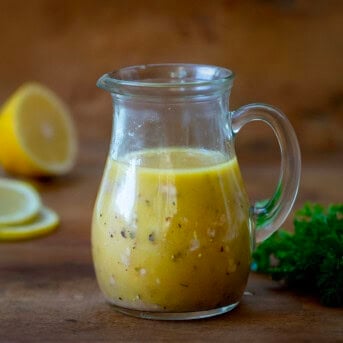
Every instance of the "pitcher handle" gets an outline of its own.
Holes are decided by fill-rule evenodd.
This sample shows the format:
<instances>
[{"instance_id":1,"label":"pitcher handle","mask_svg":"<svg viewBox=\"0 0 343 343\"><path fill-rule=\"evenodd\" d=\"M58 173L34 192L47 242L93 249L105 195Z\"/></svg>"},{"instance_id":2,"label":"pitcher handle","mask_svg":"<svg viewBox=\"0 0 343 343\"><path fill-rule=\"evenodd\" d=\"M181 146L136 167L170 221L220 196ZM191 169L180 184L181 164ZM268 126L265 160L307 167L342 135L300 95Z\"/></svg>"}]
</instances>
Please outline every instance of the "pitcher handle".
<instances>
[{"instance_id":1,"label":"pitcher handle","mask_svg":"<svg viewBox=\"0 0 343 343\"><path fill-rule=\"evenodd\" d=\"M297 138L293 128L284 114L276 108L269 105L256 103L243 106L235 111L231 112L232 126L234 137L243 126L249 122L257 120L263 121L272 128L277 138L281 153L281 170L278 183L274 194L268 201L255 203L252 210L256 226L255 239L257 243L263 241L281 226L290 212L296 198L299 185L301 169L301 156Z\"/></svg>"}]
</instances>

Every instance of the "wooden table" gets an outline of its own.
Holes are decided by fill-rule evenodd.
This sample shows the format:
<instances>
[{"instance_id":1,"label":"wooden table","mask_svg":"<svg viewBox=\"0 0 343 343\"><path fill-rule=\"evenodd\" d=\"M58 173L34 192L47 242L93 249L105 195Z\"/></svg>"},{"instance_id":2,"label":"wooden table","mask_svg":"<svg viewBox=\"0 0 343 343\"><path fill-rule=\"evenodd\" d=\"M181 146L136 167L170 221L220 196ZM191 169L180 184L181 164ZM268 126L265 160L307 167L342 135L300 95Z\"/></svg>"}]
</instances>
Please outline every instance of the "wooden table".
<instances>
[{"instance_id":1,"label":"wooden table","mask_svg":"<svg viewBox=\"0 0 343 343\"><path fill-rule=\"evenodd\" d=\"M303 171L300 192L295 208L299 208L307 200L324 203L342 202L343 150L343 122L342 17L343 1L214 1L198 0L194 6L189 2L173 0L159 1L149 0L143 2L136 0L122 2L96 1L37 0L28 2L17 0L1 0L0 5L0 103L25 80L37 80L53 88L70 106L78 129L80 146L78 163L73 171L65 177L35 182L46 204L56 210L61 218L61 225L54 234L35 240L17 243L0 243L0 342L17 341L139 341L316 342L343 342L343 310L323 307L312 297L291 292L263 275L251 274L247 288L250 295L244 296L241 305L231 313L213 319L185 322L150 321L117 314L105 301L97 286L90 254L90 226L92 210L110 140L111 110L110 96L95 88L96 78L110 69L130 64L174 61L216 64L232 68L238 73L231 99L232 109L249 102L262 101L278 105L287 113L299 137L303 154ZM270 195L278 178L278 151L269 131L254 126L243 130L238 139L238 153L251 200ZM284 226L292 228L290 217Z\"/></svg>"}]
</instances>

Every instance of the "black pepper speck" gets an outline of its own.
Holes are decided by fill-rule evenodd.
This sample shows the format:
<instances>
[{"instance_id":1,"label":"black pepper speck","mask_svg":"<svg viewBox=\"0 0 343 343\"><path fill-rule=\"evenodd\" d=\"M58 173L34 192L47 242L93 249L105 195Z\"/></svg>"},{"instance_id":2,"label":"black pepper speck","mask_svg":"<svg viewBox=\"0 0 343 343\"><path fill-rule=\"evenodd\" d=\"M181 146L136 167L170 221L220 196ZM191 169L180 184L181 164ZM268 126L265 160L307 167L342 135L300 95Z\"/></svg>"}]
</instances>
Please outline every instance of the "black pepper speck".
<instances>
[{"instance_id":1,"label":"black pepper speck","mask_svg":"<svg viewBox=\"0 0 343 343\"><path fill-rule=\"evenodd\" d=\"M155 237L154 233L150 233L148 237L148 238L150 242L154 242L155 241Z\"/></svg>"}]
</instances>

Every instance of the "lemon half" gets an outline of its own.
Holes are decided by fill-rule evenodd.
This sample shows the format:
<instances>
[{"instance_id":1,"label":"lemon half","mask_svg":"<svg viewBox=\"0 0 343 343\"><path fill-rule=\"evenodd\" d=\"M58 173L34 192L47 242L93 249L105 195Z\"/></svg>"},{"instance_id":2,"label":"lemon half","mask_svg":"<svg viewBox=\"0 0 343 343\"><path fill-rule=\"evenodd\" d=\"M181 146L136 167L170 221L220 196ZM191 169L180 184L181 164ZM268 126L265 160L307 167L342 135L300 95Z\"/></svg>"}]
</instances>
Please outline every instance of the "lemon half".
<instances>
[{"instance_id":1,"label":"lemon half","mask_svg":"<svg viewBox=\"0 0 343 343\"><path fill-rule=\"evenodd\" d=\"M21 86L5 103L2 108L0 115L0 162L6 171L17 174L32 176L58 175L67 173L72 167L75 161L77 146L76 132L68 109L58 96L46 87L37 83L28 83Z\"/></svg>"},{"instance_id":2,"label":"lemon half","mask_svg":"<svg viewBox=\"0 0 343 343\"><path fill-rule=\"evenodd\" d=\"M33 219L38 213L41 207L41 200L39 194L32 186L27 183L4 178L0 179L0 228L5 225L14 225L27 222Z\"/></svg>"},{"instance_id":3,"label":"lemon half","mask_svg":"<svg viewBox=\"0 0 343 343\"><path fill-rule=\"evenodd\" d=\"M46 207L41 207L41 208L37 216L32 222L21 225L5 226L0 226L0 240L4 240L8 241L13 240L19 240L28 239L47 234L54 230L58 226L59 222L59 218L57 214L52 210Z\"/></svg>"}]
</instances>

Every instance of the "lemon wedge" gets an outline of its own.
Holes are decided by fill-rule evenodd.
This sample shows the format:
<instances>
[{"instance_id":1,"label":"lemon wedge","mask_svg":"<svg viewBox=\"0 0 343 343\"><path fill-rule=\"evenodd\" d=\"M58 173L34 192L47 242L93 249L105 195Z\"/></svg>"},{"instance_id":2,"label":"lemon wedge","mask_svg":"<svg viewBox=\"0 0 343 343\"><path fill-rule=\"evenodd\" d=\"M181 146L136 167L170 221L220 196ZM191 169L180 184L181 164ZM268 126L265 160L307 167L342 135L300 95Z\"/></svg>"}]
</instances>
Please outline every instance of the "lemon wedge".
<instances>
[{"instance_id":1,"label":"lemon wedge","mask_svg":"<svg viewBox=\"0 0 343 343\"><path fill-rule=\"evenodd\" d=\"M0 178L0 228L5 225L14 225L27 222L33 219L38 213L41 207L41 200L37 191L29 184L21 181L17 181L5 178Z\"/></svg>"},{"instance_id":2,"label":"lemon wedge","mask_svg":"<svg viewBox=\"0 0 343 343\"><path fill-rule=\"evenodd\" d=\"M64 174L71 170L75 162L77 146L77 141L75 128L68 109L65 104L61 101L57 95L46 87L37 83L28 83L23 85L6 101L1 110L0 117L0 162L5 170L11 173L29 176L40 176L59 175Z\"/></svg>"},{"instance_id":3,"label":"lemon wedge","mask_svg":"<svg viewBox=\"0 0 343 343\"><path fill-rule=\"evenodd\" d=\"M57 214L52 210L46 207L41 207L41 208L36 218L31 222L24 224L20 225L4 226L0 226L0 240L4 240L8 241L13 240L19 240L28 239L47 234L54 230L58 226L59 222L59 218Z\"/></svg>"}]
</instances>

